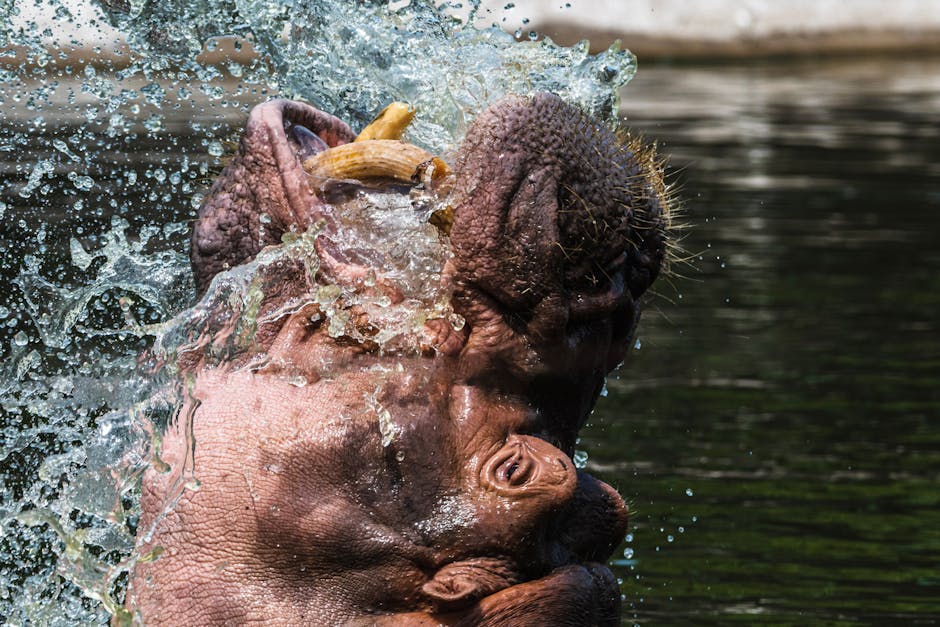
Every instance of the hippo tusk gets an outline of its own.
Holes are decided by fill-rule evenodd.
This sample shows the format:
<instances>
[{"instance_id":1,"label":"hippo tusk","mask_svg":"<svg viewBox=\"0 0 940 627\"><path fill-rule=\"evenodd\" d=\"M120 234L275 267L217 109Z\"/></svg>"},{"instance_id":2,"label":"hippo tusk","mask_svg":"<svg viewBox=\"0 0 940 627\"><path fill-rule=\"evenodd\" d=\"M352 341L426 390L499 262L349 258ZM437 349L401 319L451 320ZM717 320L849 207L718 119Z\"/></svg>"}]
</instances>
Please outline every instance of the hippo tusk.
<instances>
[{"instance_id":1,"label":"hippo tusk","mask_svg":"<svg viewBox=\"0 0 940 627\"><path fill-rule=\"evenodd\" d=\"M446 193L448 187L443 183L450 176L450 168L442 159L417 146L400 141L403 132L415 117L416 109L404 103L394 101L384 109L357 137L353 142L327 149L311 156L303 162L303 168L320 187L327 180L365 180L384 179L414 185L423 184L426 189L433 189L439 193ZM453 210L446 206L432 212L427 220L445 234L450 234L453 219Z\"/></svg>"},{"instance_id":2,"label":"hippo tusk","mask_svg":"<svg viewBox=\"0 0 940 627\"><path fill-rule=\"evenodd\" d=\"M334 147L312 156L303 163L303 168L311 177L326 179L354 179L358 180L387 179L410 184L436 184L449 174L450 170L444 161L419 147L396 140L381 139L359 141Z\"/></svg>"},{"instance_id":3,"label":"hippo tusk","mask_svg":"<svg viewBox=\"0 0 940 627\"><path fill-rule=\"evenodd\" d=\"M399 102L393 102L380 112L372 122L364 128L354 141L356 142L385 139L400 139L403 133L416 115L416 109L407 103Z\"/></svg>"}]
</instances>

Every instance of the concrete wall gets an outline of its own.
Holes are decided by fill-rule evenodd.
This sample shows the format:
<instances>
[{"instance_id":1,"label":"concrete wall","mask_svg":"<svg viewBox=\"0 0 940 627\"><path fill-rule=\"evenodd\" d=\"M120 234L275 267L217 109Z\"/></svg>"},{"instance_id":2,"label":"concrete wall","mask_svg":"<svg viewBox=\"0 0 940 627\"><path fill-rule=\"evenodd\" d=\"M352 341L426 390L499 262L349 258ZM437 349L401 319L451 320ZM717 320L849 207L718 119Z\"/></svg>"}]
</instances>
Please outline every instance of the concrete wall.
<instances>
[{"instance_id":1,"label":"concrete wall","mask_svg":"<svg viewBox=\"0 0 940 627\"><path fill-rule=\"evenodd\" d=\"M589 37L593 44L605 46L617 38L640 56L713 56L831 52L907 50L940 50L940 0L518 0L505 23L509 28L535 29L565 43ZM506 2L488 1L489 6L500 9ZM520 23L523 16L530 18L529 25Z\"/></svg>"}]
</instances>

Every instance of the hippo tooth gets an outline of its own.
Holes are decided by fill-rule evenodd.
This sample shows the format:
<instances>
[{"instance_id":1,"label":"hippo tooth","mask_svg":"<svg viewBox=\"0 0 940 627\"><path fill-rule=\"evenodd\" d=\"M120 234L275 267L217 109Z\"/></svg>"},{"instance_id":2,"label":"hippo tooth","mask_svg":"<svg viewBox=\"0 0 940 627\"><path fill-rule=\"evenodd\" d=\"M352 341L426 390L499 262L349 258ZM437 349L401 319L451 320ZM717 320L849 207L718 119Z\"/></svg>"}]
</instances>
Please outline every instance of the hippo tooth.
<instances>
[{"instance_id":1,"label":"hippo tooth","mask_svg":"<svg viewBox=\"0 0 940 627\"><path fill-rule=\"evenodd\" d=\"M354 141L358 142L362 141L386 139L400 139L404 131L414 118L417 110L407 103L393 102L383 109L373 121L363 129Z\"/></svg>"},{"instance_id":2,"label":"hippo tooth","mask_svg":"<svg viewBox=\"0 0 940 627\"><path fill-rule=\"evenodd\" d=\"M299 158L303 161L328 149L330 147L317 135L304 126L295 124L290 127L289 132L300 148Z\"/></svg>"},{"instance_id":3,"label":"hippo tooth","mask_svg":"<svg viewBox=\"0 0 940 627\"><path fill-rule=\"evenodd\" d=\"M308 158L303 164L305 171L313 177L321 178L366 180L371 179L391 179L395 181L414 184L423 183L433 183L440 180L449 173L449 169L443 161L421 148L396 140L364 140L331 148Z\"/></svg>"}]
</instances>

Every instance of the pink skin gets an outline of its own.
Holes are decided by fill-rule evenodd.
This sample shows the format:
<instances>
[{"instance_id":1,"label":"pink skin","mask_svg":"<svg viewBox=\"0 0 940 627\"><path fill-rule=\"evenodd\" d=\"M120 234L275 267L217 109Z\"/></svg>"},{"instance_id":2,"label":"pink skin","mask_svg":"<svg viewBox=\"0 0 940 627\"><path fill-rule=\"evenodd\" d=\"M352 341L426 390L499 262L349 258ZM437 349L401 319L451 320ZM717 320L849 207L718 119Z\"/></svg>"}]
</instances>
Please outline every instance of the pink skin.
<instances>
[{"instance_id":1,"label":"pink skin","mask_svg":"<svg viewBox=\"0 0 940 627\"><path fill-rule=\"evenodd\" d=\"M482 601L539 573L550 574L555 554L570 550L548 536L552 523L564 524L566 506L572 503L580 480L568 456L544 441L473 422L487 413L472 410L480 400L452 389L450 408L427 404L428 392L447 382L445 359L416 358L403 373L386 377L382 405L412 421L390 448L404 453L402 462L381 445L375 413L363 395L375 387L374 358L351 357L347 373L300 388L275 375L219 369L199 372L189 402L166 435L162 459L175 469L187 465L186 430L196 443L192 468L201 485L197 491L188 491L156 527L155 540L141 543L142 554L162 546L160 559L136 567L133 595L145 624L343 624L383 610L382 623L410 624L417 614L461 620L490 606ZM149 472L145 480L141 529L149 529L178 475ZM526 408L510 400L489 404L503 416L525 422ZM619 497L608 515L621 535L626 515ZM592 578L580 598L594 601L596 584ZM459 417L453 430L447 430L447 415ZM501 604L490 601L494 611L505 612ZM535 571L524 570L541 561Z\"/></svg>"},{"instance_id":2,"label":"pink skin","mask_svg":"<svg viewBox=\"0 0 940 627\"><path fill-rule=\"evenodd\" d=\"M616 491L575 468L569 456L576 434L594 404L605 374L624 354L639 315L638 298L655 275L661 257L661 211L636 184L644 184L643 173L607 131L551 95L506 100L479 117L455 161L453 255L444 273L453 289L453 306L468 322L459 332L440 319L426 324L422 354L383 355L366 345L329 336L309 305L260 325L251 354L266 356L262 363L239 355L223 365L180 359L189 366L187 402L165 433L161 457L171 470L150 469L144 480L138 550L160 558L137 563L127 604L145 624L615 625L619 619L619 589L610 571L601 565L625 533L628 511ZM362 281L367 269L349 263L330 237L335 228L329 209L309 188L300 165L304 146L291 139L291 126L301 124L331 146L351 140L352 132L340 121L296 102L272 101L253 110L238 152L211 190L194 229L192 259L200 293L217 272L252 259L262 246L279 243L282 233L324 223L315 245L321 264L315 281L394 295L399 290L392 280ZM311 290L310 278L288 264L266 278L262 313ZM590 211L590 228L571 221L566 204L569 193L581 199L615 199ZM595 172L564 155L565 151L603 156ZM200 483L168 505L181 481L192 474ZM514 241L529 241L534 259L521 260ZM525 181L543 180L532 188L554 192L529 197ZM383 415L393 421L392 438L383 432ZM492 150L508 157L493 170ZM590 239L603 231L614 241Z\"/></svg>"}]
</instances>

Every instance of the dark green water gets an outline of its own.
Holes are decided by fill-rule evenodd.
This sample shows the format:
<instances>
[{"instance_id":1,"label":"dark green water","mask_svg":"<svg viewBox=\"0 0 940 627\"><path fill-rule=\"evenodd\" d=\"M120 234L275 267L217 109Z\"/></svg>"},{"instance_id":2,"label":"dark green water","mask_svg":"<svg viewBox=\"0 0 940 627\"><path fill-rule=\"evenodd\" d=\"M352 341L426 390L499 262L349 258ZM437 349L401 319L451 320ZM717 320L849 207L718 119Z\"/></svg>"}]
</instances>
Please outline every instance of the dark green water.
<instances>
[{"instance_id":1,"label":"dark green water","mask_svg":"<svg viewBox=\"0 0 940 627\"><path fill-rule=\"evenodd\" d=\"M609 385L580 446L590 454L589 468L619 488L634 509L632 537L613 560L625 594L625 624L932 624L940 621L940 199L940 60L856 60L670 68L643 66L623 94L623 111L632 127L659 141L671 161L685 207L687 263L674 263L672 275L661 280L641 326L639 347ZM26 98L7 97L0 125L4 309L27 310L22 289L11 282L31 254L61 284L82 284L101 262L83 271L68 263L69 238L75 236L90 250L117 214L136 228L188 220L192 194L206 188L218 159L208 157L203 137L231 138L246 118L233 102L163 107L163 130L128 129L117 140L79 115L59 116L47 107L39 123ZM0 326L0 356L19 373L15 390L7 390L1 417L5 446L38 410L28 404L30 387L44 384L22 365L36 341L35 319L6 311ZM46 456L69 448L68 432L41 430L0 461L5 499L20 500L33 489ZM2 550L19 561L1 565L6 585L18 589L55 568L55 541L31 544L15 525ZM53 146L57 138L75 146L106 146L82 166L97 182L89 192L67 182L69 158ZM103 296L81 328L121 326L120 308ZM136 338L109 337L89 348L91 358L106 364L108 353L134 354ZM55 157L56 168L27 200L19 194L34 162ZM160 241L185 246L185 233L169 230ZM142 322L164 319L171 311L138 311ZM55 351L42 354L38 369L55 370ZM36 85L7 86L8 93L30 94ZM269 94L241 94L243 102L263 101Z\"/></svg>"},{"instance_id":2,"label":"dark green water","mask_svg":"<svg viewBox=\"0 0 940 627\"><path fill-rule=\"evenodd\" d=\"M674 276L661 283L641 325L640 346L609 388L583 441L595 470L627 495L635 511L632 557L615 560L628 607L625 619L645 624L934 624L940 622L940 161L940 61L856 61L675 68L643 67L625 91L622 108L633 127L660 141L676 172L690 227L683 242L691 263L674 265Z\"/></svg>"}]
</instances>

